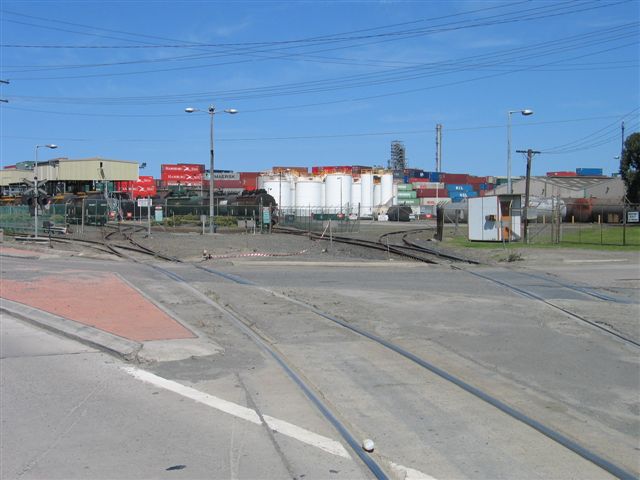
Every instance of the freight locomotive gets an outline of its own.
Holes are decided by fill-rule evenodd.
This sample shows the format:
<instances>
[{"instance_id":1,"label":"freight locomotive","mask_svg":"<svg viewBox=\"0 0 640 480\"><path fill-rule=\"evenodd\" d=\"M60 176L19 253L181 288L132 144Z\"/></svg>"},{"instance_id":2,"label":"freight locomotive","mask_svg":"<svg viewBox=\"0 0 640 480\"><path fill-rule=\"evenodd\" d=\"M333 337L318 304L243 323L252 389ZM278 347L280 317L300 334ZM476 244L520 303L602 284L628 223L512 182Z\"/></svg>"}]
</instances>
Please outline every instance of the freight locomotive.
<instances>
[{"instance_id":1,"label":"freight locomotive","mask_svg":"<svg viewBox=\"0 0 640 480\"><path fill-rule=\"evenodd\" d=\"M137 207L137 201L130 199L126 193L115 192L107 200L102 193L93 193L86 195L66 195L53 198L53 204L66 204L66 212L67 222L79 224L84 220L84 224L103 225L109 220L141 218L147 218L148 212L154 212L157 205L163 207L164 216L185 215L199 216L208 215L210 206L208 197L198 196L181 196L171 195L151 197L153 210ZM260 222L262 207L270 207L272 214L272 221L278 221L274 213L277 206L275 199L263 190L243 191L240 195L214 195L214 212L216 216L226 216L242 218L254 218Z\"/></svg>"}]
</instances>

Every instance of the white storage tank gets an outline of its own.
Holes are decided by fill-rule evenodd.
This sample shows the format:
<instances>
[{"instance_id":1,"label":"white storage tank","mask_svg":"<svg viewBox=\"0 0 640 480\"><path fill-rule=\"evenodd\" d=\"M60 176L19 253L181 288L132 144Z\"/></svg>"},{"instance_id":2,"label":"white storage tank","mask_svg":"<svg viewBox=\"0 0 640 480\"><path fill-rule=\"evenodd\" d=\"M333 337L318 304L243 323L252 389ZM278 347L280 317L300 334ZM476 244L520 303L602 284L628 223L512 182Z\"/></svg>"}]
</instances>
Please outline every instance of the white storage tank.
<instances>
[{"instance_id":1,"label":"white storage tank","mask_svg":"<svg viewBox=\"0 0 640 480\"><path fill-rule=\"evenodd\" d=\"M380 206L381 204L381 192L382 188L380 183L375 183L373 189L373 205L376 206Z\"/></svg>"},{"instance_id":2,"label":"white storage tank","mask_svg":"<svg viewBox=\"0 0 640 480\"><path fill-rule=\"evenodd\" d=\"M353 179L351 175L343 174L328 174L325 179L325 206L329 211L338 212L348 209L351 202L352 187Z\"/></svg>"},{"instance_id":3,"label":"white storage tank","mask_svg":"<svg viewBox=\"0 0 640 480\"><path fill-rule=\"evenodd\" d=\"M312 213L322 211L323 204L322 206L323 189L324 185L321 179L314 177L298 177L295 183L295 203L296 211L299 216L308 216Z\"/></svg>"},{"instance_id":4,"label":"white storage tank","mask_svg":"<svg viewBox=\"0 0 640 480\"><path fill-rule=\"evenodd\" d=\"M353 181L351 195L351 202L350 208L352 209L347 213L356 214L360 214L362 209L361 204L362 184L360 179L354 179Z\"/></svg>"},{"instance_id":5,"label":"white storage tank","mask_svg":"<svg viewBox=\"0 0 640 480\"><path fill-rule=\"evenodd\" d=\"M267 175L263 176L259 176L258 183L259 188L265 189L267 193L273 197L280 208L291 208L293 205L293 198L291 184L292 178L287 175Z\"/></svg>"},{"instance_id":6,"label":"white storage tank","mask_svg":"<svg viewBox=\"0 0 640 480\"><path fill-rule=\"evenodd\" d=\"M361 197L360 201L361 205L360 210L361 216L368 217L372 217L372 208L374 204L374 192L373 173L363 173L361 176Z\"/></svg>"},{"instance_id":7,"label":"white storage tank","mask_svg":"<svg viewBox=\"0 0 640 480\"><path fill-rule=\"evenodd\" d=\"M380 204L385 204L391 201L393 197L393 189L394 185L393 182L393 174L389 172L382 175L381 182L381 193Z\"/></svg>"}]
</instances>

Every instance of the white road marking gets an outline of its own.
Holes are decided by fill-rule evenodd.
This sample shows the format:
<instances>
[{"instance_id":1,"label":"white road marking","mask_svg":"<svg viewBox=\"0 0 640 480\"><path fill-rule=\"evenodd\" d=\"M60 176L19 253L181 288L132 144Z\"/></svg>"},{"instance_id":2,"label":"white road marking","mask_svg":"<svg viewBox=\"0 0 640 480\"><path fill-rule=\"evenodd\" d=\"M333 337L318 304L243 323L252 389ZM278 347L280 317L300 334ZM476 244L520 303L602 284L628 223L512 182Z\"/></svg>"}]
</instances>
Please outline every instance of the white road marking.
<instances>
[{"instance_id":1,"label":"white road marking","mask_svg":"<svg viewBox=\"0 0 640 480\"><path fill-rule=\"evenodd\" d=\"M122 366L122 370L137 379L165 389L223 412L248 421L258 425L262 424L259 415L252 409L222 399L140 369L132 366ZM341 443L285 421L266 415L262 415L268 427L281 434L315 447L333 455L351 459L351 456ZM436 480L435 478L417 470L402 466L389 461L388 466L406 480Z\"/></svg>"},{"instance_id":2,"label":"white road marking","mask_svg":"<svg viewBox=\"0 0 640 480\"><path fill-rule=\"evenodd\" d=\"M216 409L259 425L262 423L257 413L251 409L219 398L205 393L184 385L158 376L149 372L129 366L123 366L123 370L134 377L145 382L155 385Z\"/></svg>"},{"instance_id":3,"label":"white road marking","mask_svg":"<svg viewBox=\"0 0 640 480\"><path fill-rule=\"evenodd\" d=\"M566 259L562 261L565 263L599 263L620 262L626 262L629 260L625 259L574 259L568 260L570 259Z\"/></svg>"},{"instance_id":4,"label":"white road marking","mask_svg":"<svg viewBox=\"0 0 640 480\"><path fill-rule=\"evenodd\" d=\"M341 443L292 424L288 422L265 415L263 417L271 429L277 431L282 434L299 440L310 445L312 445L334 455L349 459L351 457Z\"/></svg>"},{"instance_id":5,"label":"white road marking","mask_svg":"<svg viewBox=\"0 0 640 480\"><path fill-rule=\"evenodd\" d=\"M399 465L392 462L389 462L391 469L402 478L405 480L437 480L431 476L420 471Z\"/></svg>"}]
</instances>

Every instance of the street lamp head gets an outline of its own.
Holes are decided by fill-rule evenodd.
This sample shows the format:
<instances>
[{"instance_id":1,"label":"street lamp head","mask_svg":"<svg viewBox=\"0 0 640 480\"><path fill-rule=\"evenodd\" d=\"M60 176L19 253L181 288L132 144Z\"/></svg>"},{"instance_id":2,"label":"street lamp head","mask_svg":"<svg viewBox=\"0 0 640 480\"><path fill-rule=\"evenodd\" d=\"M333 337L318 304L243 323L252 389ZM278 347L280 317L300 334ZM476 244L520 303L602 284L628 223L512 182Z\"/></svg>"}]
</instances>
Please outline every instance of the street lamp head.
<instances>
[{"instance_id":1,"label":"street lamp head","mask_svg":"<svg viewBox=\"0 0 640 480\"><path fill-rule=\"evenodd\" d=\"M528 116L533 114L534 113L533 110L528 109L524 109L520 111L523 116Z\"/></svg>"},{"instance_id":2,"label":"street lamp head","mask_svg":"<svg viewBox=\"0 0 640 480\"><path fill-rule=\"evenodd\" d=\"M193 113L197 111L199 111L195 108L191 107L187 107L186 109L185 107L185 112L188 113Z\"/></svg>"},{"instance_id":3,"label":"street lamp head","mask_svg":"<svg viewBox=\"0 0 640 480\"><path fill-rule=\"evenodd\" d=\"M225 109L224 112L230 114L237 114L239 110L231 108L233 109Z\"/></svg>"},{"instance_id":4,"label":"street lamp head","mask_svg":"<svg viewBox=\"0 0 640 480\"><path fill-rule=\"evenodd\" d=\"M215 112L215 108L214 106L210 106L208 107L208 111L210 114L214 114Z\"/></svg>"},{"instance_id":5,"label":"street lamp head","mask_svg":"<svg viewBox=\"0 0 640 480\"><path fill-rule=\"evenodd\" d=\"M45 147L50 149L54 149L58 148L58 145L54 144L49 144L45 145Z\"/></svg>"}]
</instances>

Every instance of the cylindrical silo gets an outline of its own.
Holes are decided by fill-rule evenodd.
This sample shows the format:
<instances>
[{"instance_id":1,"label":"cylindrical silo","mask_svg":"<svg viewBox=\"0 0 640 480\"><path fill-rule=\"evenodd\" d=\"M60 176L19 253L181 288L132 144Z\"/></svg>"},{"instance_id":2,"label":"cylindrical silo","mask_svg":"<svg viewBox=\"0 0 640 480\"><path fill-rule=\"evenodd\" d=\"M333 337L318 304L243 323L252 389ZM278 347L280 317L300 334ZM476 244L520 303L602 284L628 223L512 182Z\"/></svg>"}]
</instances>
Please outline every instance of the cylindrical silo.
<instances>
[{"instance_id":1,"label":"cylindrical silo","mask_svg":"<svg viewBox=\"0 0 640 480\"><path fill-rule=\"evenodd\" d=\"M344 212L349 206L351 202L351 196L353 179L351 175L345 174L331 174L326 176L325 181L325 207L327 207L328 213L333 213Z\"/></svg>"},{"instance_id":2,"label":"cylindrical silo","mask_svg":"<svg viewBox=\"0 0 640 480\"><path fill-rule=\"evenodd\" d=\"M393 197L393 173L383 173L381 180L381 195L380 204L385 204L390 201Z\"/></svg>"},{"instance_id":3,"label":"cylindrical silo","mask_svg":"<svg viewBox=\"0 0 640 480\"><path fill-rule=\"evenodd\" d=\"M286 175L267 175L265 176L261 176L259 182L268 194L272 196L280 208L289 208L293 206L293 200L291 186L291 178Z\"/></svg>"},{"instance_id":4,"label":"cylindrical silo","mask_svg":"<svg viewBox=\"0 0 640 480\"><path fill-rule=\"evenodd\" d=\"M373 178L373 173L363 173L361 176L361 197L360 201L361 205L360 210L361 216L368 217L372 216L372 208L374 203Z\"/></svg>"},{"instance_id":5,"label":"cylindrical silo","mask_svg":"<svg viewBox=\"0 0 640 480\"><path fill-rule=\"evenodd\" d=\"M295 186L295 204L297 216L308 216L314 212L322 211L322 196L323 184L321 180L315 177L298 177Z\"/></svg>"},{"instance_id":6,"label":"cylindrical silo","mask_svg":"<svg viewBox=\"0 0 640 480\"><path fill-rule=\"evenodd\" d=\"M379 183L375 183L373 187L373 205L376 206L380 206L381 204L381 184Z\"/></svg>"},{"instance_id":7,"label":"cylindrical silo","mask_svg":"<svg viewBox=\"0 0 640 480\"><path fill-rule=\"evenodd\" d=\"M355 214L359 214L361 209L361 199L362 185L360 179L354 179L352 184L351 199L350 211L346 213Z\"/></svg>"}]
</instances>

